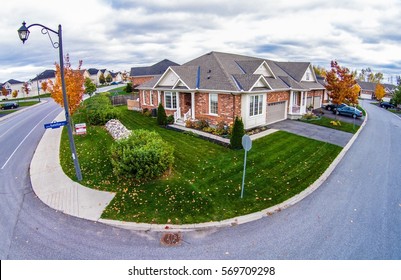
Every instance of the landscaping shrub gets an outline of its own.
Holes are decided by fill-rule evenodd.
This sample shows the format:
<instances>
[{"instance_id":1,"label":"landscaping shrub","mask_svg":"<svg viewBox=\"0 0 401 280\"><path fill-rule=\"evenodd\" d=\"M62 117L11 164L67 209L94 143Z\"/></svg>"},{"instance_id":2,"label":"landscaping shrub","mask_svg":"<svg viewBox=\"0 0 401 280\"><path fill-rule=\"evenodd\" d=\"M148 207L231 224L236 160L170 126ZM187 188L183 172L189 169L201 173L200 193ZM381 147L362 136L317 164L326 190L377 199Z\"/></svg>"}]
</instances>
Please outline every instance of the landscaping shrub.
<instances>
[{"instance_id":1,"label":"landscaping shrub","mask_svg":"<svg viewBox=\"0 0 401 280\"><path fill-rule=\"evenodd\" d=\"M86 106L87 122L92 125L103 125L109 121L110 119L114 119L118 118L118 112L112 105L109 96L111 95L108 93L102 93L91 98L86 102Z\"/></svg>"},{"instance_id":2,"label":"landscaping shrub","mask_svg":"<svg viewBox=\"0 0 401 280\"><path fill-rule=\"evenodd\" d=\"M165 110L162 104L160 103L158 107L157 114L157 123L160 125L166 125L167 123L167 118Z\"/></svg>"},{"instance_id":3,"label":"landscaping shrub","mask_svg":"<svg viewBox=\"0 0 401 280\"><path fill-rule=\"evenodd\" d=\"M167 122L167 124L174 124L174 116L173 115L169 115L166 120Z\"/></svg>"},{"instance_id":4,"label":"landscaping shrub","mask_svg":"<svg viewBox=\"0 0 401 280\"><path fill-rule=\"evenodd\" d=\"M113 166L113 170L115 174L134 178L140 180L149 179L161 176L172 166L174 160L173 153L173 148L163 141L159 134L153 131L141 130L134 130L129 138L116 141L111 148L111 161Z\"/></svg>"},{"instance_id":5,"label":"landscaping shrub","mask_svg":"<svg viewBox=\"0 0 401 280\"><path fill-rule=\"evenodd\" d=\"M125 92L130 93L133 91L132 83L127 83L127 84L125 88Z\"/></svg>"},{"instance_id":6,"label":"landscaping shrub","mask_svg":"<svg viewBox=\"0 0 401 280\"><path fill-rule=\"evenodd\" d=\"M232 130L232 134L230 140L230 145L232 149L242 149L242 138L245 133L244 129L244 125L241 118L236 117L234 123Z\"/></svg>"}]
</instances>

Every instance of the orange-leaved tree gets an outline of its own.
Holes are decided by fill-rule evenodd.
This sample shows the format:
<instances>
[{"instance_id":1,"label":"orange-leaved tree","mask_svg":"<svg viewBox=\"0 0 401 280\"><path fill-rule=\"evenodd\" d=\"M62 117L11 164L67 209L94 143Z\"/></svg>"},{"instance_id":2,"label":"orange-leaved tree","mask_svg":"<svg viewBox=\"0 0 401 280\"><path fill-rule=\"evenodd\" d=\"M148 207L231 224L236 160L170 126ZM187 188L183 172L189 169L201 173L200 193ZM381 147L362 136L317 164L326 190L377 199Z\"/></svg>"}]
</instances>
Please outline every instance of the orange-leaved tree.
<instances>
[{"instance_id":1,"label":"orange-leaved tree","mask_svg":"<svg viewBox=\"0 0 401 280\"><path fill-rule=\"evenodd\" d=\"M48 88L48 81L44 81L41 83L41 87L44 93L46 93L46 92Z\"/></svg>"},{"instance_id":2,"label":"orange-leaved tree","mask_svg":"<svg viewBox=\"0 0 401 280\"><path fill-rule=\"evenodd\" d=\"M341 67L336 61L331 61L331 70L326 73L326 81L327 83L326 88L329 92L329 96L332 102L333 103L338 105L342 103L353 104L358 104L358 96L359 88L355 79L355 76L351 73L349 69L345 67Z\"/></svg>"},{"instance_id":3,"label":"orange-leaved tree","mask_svg":"<svg viewBox=\"0 0 401 280\"><path fill-rule=\"evenodd\" d=\"M385 91L384 86L379 83L376 85L375 92L376 99L380 101L385 95L386 92Z\"/></svg>"},{"instance_id":4,"label":"orange-leaved tree","mask_svg":"<svg viewBox=\"0 0 401 280\"><path fill-rule=\"evenodd\" d=\"M84 92L84 79L83 75L80 70L82 65L82 60L79 61L79 65L77 70L72 69L68 53L65 58L64 67L64 73L66 88L66 92L68 100L68 104L69 110L72 116L81 103ZM56 63L56 73L55 82L49 81L49 89L51 96L55 101L63 107L64 103L62 89L61 78L60 65Z\"/></svg>"}]
</instances>

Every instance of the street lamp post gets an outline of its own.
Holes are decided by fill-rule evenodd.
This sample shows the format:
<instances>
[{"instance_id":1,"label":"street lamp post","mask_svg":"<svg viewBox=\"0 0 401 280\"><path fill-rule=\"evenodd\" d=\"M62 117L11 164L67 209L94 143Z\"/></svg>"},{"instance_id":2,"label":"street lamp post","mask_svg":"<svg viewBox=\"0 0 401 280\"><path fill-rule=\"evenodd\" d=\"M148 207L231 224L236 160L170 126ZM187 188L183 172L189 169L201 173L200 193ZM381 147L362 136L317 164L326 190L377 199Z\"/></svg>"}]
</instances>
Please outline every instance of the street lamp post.
<instances>
[{"instance_id":1,"label":"street lamp post","mask_svg":"<svg viewBox=\"0 0 401 280\"><path fill-rule=\"evenodd\" d=\"M64 61L63 57L62 34L62 28L60 24L58 27L58 31L55 31L43 25L39 24L32 24L27 27L25 21L24 21L21 26L18 30L19 37L24 44L28 38L30 33L29 28L35 26L42 27L42 34L48 34L50 40L54 48L58 48L59 50L60 69L62 89L64 108L65 112L65 116L67 123L67 127L69 139L70 147L76 173L77 180L80 181L82 180L82 175L76 151L75 143L73 137L71 120L69 111L68 102L66 91L65 79L64 74ZM58 35L59 41L54 43L49 33L49 31L57 35Z\"/></svg>"}]
</instances>

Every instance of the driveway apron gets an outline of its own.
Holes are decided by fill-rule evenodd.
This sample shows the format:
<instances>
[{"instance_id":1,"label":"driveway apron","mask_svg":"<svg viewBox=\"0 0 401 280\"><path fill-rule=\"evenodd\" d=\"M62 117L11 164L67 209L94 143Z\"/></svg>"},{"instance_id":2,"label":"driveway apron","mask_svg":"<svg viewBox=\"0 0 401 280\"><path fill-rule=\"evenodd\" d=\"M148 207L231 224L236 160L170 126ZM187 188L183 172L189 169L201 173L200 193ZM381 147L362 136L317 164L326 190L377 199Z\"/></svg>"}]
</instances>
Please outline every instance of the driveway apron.
<instances>
[{"instance_id":1,"label":"driveway apron","mask_svg":"<svg viewBox=\"0 0 401 280\"><path fill-rule=\"evenodd\" d=\"M286 131L292 133L309 138L337 145L343 147L347 144L350 139L352 138L353 134L346 132L340 131L333 129L320 126L292 120L286 120L269 125L270 128Z\"/></svg>"}]
</instances>

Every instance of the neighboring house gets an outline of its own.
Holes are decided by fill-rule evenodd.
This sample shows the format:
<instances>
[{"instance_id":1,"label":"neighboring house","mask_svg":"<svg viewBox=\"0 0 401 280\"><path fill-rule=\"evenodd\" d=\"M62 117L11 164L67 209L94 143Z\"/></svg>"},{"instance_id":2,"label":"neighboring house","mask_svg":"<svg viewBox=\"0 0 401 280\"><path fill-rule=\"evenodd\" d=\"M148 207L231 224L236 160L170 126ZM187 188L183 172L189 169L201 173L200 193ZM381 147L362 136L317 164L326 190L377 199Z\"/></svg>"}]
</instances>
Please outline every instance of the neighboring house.
<instances>
[{"instance_id":1,"label":"neighboring house","mask_svg":"<svg viewBox=\"0 0 401 280\"><path fill-rule=\"evenodd\" d=\"M377 85L376 83L368 82L357 80L357 82L361 89L359 95L360 98L363 99L374 99L376 86Z\"/></svg>"},{"instance_id":2,"label":"neighboring house","mask_svg":"<svg viewBox=\"0 0 401 280\"><path fill-rule=\"evenodd\" d=\"M324 91L323 99L322 104L323 105L325 105L330 103L330 99L329 94L328 96L329 90L328 92L326 88ZM325 77L316 75L317 81L322 85L325 87L326 87L326 81Z\"/></svg>"},{"instance_id":3,"label":"neighboring house","mask_svg":"<svg viewBox=\"0 0 401 280\"><path fill-rule=\"evenodd\" d=\"M220 122L231 124L236 116L240 116L243 120L245 129L248 129L269 124L289 118L294 119L299 118L306 113L308 107L321 108L325 89L317 80L311 64L307 62L280 62L259 58L219 52L211 52L179 66L170 66L162 75L155 78L138 87L141 108L153 109L162 103L168 115L173 115L176 122L192 119L206 119L210 124L214 125Z\"/></svg>"},{"instance_id":4,"label":"neighboring house","mask_svg":"<svg viewBox=\"0 0 401 280\"><path fill-rule=\"evenodd\" d=\"M99 83L98 76L99 70L95 68L91 68L84 70L84 79L89 78L90 78L92 82L96 85L100 84Z\"/></svg>"},{"instance_id":5,"label":"neighboring house","mask_svg":"<svg viewBox=\"0 0 401 280\"><path fill-rule=\"evenodd\" d=\"M46 81L47 82L49 83L51 80L54 84L55 83L55 79L56 71L54 70L45 70L45 71L36 76L35 78L30 80L30 84L31 90L30 95L46 94L45 93L42 88L42 83Z\"/></svg>"},{"instance_id":6,"label":"neighboring house","mask_svg":"<svg viewBox=\"0 0 401 280\"><path fill-rule=\"evenodd\" d=\"M165 59L151 66L143 67L132 67L130 73L130 78L133 85L133 87L137 87L142 84L154 78L155 76L163 74L170 66L178 66L180 65L167 59Z\"/></svg>"},{"instance_id":7,"label":"neighboring house","mask_svg":"<svg viewBox=\"0 0 401 280\"><path fill-rule=\"evenodd\" d=\"M122 77L120 72L116 73L111 72L105 69L99 69L101 70L94 68L90 68L83 71L84 79L89 78L90 78L93 83L97 86L101 85L100 80L101 74L102 76L103 73L105 80L108 75L111 75L113 79L113 81L119 82L122 81Z\"/></svg>"},{"instance_id":8,"label":"neighboring house","mask_svg":"<svg viewBox=\"0 0 401 280\"><path fill-rule=\"evenodd\" d=\"M15 90L18 94L15 98L21 98L26 97L26 93L23 90L23 86L24 82L19 81L12 79L11 79L6 82L2 84L2 88L4 88L8 91L8 95L6 96L5 96L2 94L0 94L0 99L15 99L12 96L12 94Z\"/></svg>"},{"instance_id":9,"label":"neighboring house","mask_svg":"<svg viewBox=\"0 0 401 280\"><path fill-rule=\"evenodd\" d=\"M365 99L376 99L375 92L377 84L377 83L361 81L358 80L357 82L361 89L359 95L360 98ZM382 84L385 90L386 94L384 98L383 97L383 101L390 101L395 90L396 86L391 84Z\"/></svg>"}]
</instances>

